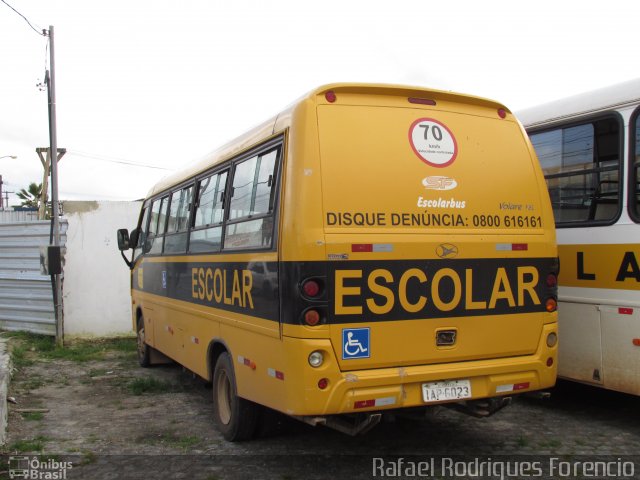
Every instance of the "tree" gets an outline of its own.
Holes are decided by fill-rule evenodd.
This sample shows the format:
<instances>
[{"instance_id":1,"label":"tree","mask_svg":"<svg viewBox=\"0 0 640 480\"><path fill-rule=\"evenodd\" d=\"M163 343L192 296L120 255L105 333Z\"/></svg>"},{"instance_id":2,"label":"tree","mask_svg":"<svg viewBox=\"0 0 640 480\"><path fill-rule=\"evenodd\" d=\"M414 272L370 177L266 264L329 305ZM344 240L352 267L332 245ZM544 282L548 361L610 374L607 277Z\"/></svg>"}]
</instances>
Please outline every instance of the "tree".
<instances>
[{"instance_id":1,"label":"tree","mask_svg":"<svg viewBox=\"0 0 640 480\"><path fill-rule=\"evenodd\" d=\"M30 183L27 190L23 189L16 193L16 194L22 201L21 205L26 207L39 208L42 188L42 184Z\"/></svg>"}]
</instances>

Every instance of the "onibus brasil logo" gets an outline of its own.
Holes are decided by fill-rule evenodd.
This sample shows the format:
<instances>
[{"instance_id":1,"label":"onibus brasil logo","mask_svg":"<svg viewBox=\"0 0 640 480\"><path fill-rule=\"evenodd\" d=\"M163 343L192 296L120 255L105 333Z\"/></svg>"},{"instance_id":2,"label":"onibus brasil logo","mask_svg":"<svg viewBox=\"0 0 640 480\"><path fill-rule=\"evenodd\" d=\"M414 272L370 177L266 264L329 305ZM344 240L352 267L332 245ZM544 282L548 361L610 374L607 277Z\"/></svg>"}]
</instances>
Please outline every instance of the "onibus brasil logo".
<instances>
[{"instance_id":1,"label":"onibus brasil logo","mask_svg":"<svg viewBox=\"0 0 640 480\"><path fill-rule=\"evenodd\" d=\"M61 461L49 458L45 460L34 456L10 456L8 460L9 474L10 479L48 480L65 480L67 477L67 471L72 469L72 462L68 461Z\"/></svg>"}]
</instances>

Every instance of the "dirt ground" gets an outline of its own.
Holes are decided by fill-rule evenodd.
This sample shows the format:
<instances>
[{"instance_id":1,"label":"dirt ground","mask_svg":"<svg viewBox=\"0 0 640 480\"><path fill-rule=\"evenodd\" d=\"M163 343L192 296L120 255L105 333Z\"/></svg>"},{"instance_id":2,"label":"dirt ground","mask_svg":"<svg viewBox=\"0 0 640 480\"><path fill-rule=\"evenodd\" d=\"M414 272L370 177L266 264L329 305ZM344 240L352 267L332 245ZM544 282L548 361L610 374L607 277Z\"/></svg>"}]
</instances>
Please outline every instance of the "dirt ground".
<instances>
[{"instance_id":1,"label":"dirt ground","mask_svg":"<svg viewBox=\"0 0 640 480\"><path fill-rule=\"evenodd\" d=\"M235 443L226 442L213 426L212 390L202 381L175 364L143 369L137 365L134 338L74 345L60 350L41 338L25 336L12 339L15 370L10 386L10 395L17 402L9 404L8 440L0 452L9 463L17 456L51 458L53 462L67 460L74 465L62 478L105 479L169 478L236 479L273 478L277 479L372 478L372 457L475 456L504 457L561 455L570 458L635 455L640 451L640 398L571 385L554 393L551 400L519 398L513 404L489 418L476 419L445 408L438 408L419 422L385 422L364 436L352 437L322 427L314 428L279 416L275 433L249 442ZM0 478L8 478L8 470L0 469Z\"/></svg>"},{"instance_id":2,"label":"dirt ground","mask_svg":"<svg viewBox=\"0 0 640 480\"><path fill-rule=\"evenodd\" d=\"M16 403L10 405L7 451L39 451L60 454L134 454L153 455L199 453L218 447L221 442L208 419L212 416L211 392L202 381L185 372L177 364L148 369L140 368L137 363L135 349L135 338L118 340L117 348L105 341L101 350L84 355L56 358L34 351L34 346L27 346L27 365L19 365L10 383L9 396L15 398ZM20 442L32 443L36 447L31 450Z\"/></svg>"}]
</instances>

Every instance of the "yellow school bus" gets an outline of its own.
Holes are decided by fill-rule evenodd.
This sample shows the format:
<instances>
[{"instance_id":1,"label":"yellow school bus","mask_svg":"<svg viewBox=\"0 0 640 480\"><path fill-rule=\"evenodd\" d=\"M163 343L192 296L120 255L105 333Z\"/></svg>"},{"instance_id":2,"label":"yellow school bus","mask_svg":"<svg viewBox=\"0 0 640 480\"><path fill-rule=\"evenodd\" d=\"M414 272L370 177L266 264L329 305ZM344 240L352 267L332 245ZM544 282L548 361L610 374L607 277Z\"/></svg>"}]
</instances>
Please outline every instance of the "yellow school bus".
<instances>
[{"instance_id":1,"label":"yellow school bus","mask_svg":"<svg viewBox=\"0 0 640 480\"><path fill-rule=\"evenodd\" d=\"M505 405L513 394L553 387L556 377L557 333L556 303L558 266L553 217L544 179L534 152L521 125L505 106L490 100L436 90L371 84L333 84L314 90L265 123L153 187L144 202L136 230L119 230L119 249L133 248L131 267L133 325L138 334L140 363L145 367L165 355L212 383L216 424L227 440L251 439L267 407L314 425L323 424L354 435L377 424L383 414L418 410L441 404L455 406L473 415L488 415Z\"/></svg>"}]
</instances>

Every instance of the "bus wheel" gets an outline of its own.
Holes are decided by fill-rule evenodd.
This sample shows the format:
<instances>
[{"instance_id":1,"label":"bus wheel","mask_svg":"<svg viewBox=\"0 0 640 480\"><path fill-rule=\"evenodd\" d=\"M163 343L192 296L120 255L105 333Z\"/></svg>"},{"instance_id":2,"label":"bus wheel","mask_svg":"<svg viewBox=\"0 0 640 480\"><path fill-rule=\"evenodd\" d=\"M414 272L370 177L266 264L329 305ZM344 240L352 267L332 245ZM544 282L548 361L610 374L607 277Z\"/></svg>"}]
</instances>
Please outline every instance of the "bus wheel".
<instances>
[{"instance_id":1,"label":"bus wheel","mask_svg":"<svg viewBox=\"0 0 640 480\"><path fill-rule=\"evenodd\" d=\"M137 355L140 366L145 368L151 366L150 357L150 347L145 342L145 335L144 322L142 317L138 318L137 331Z\"/></svg>"},{"instance_id":2,"label":"bus wheel","mask_svg":"<svg viewBox=\"0 0 640 480\"><path fill-rule=\"evenodd\" d=\"M213 385L214 418L218 429L227 441L239 441L251 439L255 433L258 416L258 406L252 402L237 396L237 388L230 355L225 351L219 356L214 369Z\"/></svg>"}]
</instances>

